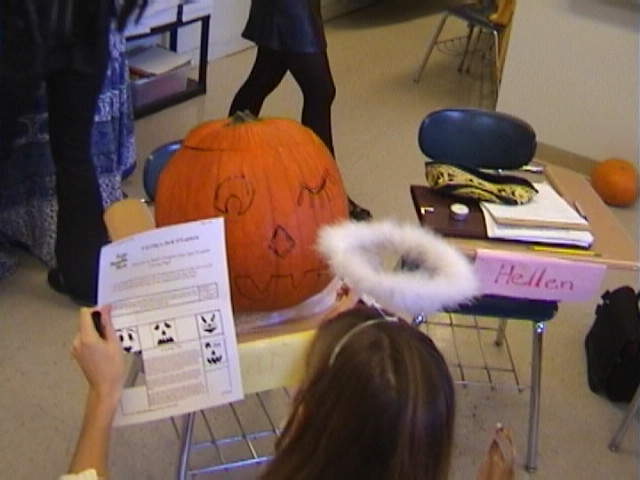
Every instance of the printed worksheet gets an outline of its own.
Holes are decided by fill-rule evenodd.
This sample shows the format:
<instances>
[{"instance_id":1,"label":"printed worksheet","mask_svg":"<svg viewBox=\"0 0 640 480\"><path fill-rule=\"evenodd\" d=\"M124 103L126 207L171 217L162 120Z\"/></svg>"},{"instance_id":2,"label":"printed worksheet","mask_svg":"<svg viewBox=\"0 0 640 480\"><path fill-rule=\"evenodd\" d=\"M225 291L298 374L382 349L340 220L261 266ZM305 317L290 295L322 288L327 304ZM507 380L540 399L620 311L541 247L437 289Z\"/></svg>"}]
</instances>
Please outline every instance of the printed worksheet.
<instances>
[{"instance_id":1,"label":"printed worksheet","mask_svg":"<svg viewBox=\"0 0 640 480\"><path fill-rule=\"evenodd\" d=\"M130 361L129 373L114 425L126 425L174 416L238 400L243 397L236 337L230 299L223 219L218 218L150 230L107 245L101 250L98 299L100 305L110 304L112 318L123 348Z\"/></svg>"}]
</instances>

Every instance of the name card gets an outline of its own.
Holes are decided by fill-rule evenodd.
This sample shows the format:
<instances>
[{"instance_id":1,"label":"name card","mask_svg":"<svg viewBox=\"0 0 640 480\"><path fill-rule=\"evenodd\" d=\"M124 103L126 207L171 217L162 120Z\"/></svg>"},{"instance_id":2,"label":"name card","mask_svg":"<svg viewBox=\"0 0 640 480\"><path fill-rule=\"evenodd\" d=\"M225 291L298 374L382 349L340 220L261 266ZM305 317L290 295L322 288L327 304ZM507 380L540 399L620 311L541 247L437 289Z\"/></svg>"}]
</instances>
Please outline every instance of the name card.
<instances>
[{"instance_id":1,"label":"name card","mask_svg":"<svg viewBox=\"0 0 640 480\"><path fill-rule=\"evenodd\" d=\"M599 289L606 270L606 265L585 262L551 258L527 254L478 250L475 262L475 268L483 294L493 294L510 297L543 300L562 300L581 301L588 300L598 294Z\"/></svg>"}]
</instances>

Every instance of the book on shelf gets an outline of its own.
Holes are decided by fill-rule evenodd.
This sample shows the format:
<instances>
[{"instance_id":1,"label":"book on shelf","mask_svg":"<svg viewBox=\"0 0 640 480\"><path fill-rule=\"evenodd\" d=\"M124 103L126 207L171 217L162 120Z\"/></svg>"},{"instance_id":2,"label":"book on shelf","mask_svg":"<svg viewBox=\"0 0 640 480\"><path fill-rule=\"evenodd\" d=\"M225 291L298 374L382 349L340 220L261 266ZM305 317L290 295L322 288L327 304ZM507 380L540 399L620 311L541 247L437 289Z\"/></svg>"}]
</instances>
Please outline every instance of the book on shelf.
<instances>
[{"instance_id":1,"label":"book on shelf","mask_svg":"<svg viewBox=\"0 0 640 480\"><path fill-rule=\"evenodd\" d=\"M192 58L189 55L177 53L157 45L153 46L147 47L131 51L128 56L129 69L133 73L140 76L148 76L159 75L181 67L190 63Z\"/></svg>"}]
</instances>

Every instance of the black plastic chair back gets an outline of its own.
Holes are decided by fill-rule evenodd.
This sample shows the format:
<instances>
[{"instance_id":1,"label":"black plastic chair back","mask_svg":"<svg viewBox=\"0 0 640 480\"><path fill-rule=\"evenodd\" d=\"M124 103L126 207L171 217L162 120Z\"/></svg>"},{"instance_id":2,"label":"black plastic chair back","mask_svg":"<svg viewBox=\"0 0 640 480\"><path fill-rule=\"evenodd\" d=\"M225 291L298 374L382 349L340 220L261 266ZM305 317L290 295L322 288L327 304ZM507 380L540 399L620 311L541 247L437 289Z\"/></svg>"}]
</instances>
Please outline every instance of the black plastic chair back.
<instances>
[{"instance_id":1,"label":"black plastic chair back","mask_svg":"<svg viewBox=\"0 0 640 480\"><path fill-rule=\"evenodd\" d=\"M490 169L517 169L531 161L535 153L537 144L534 130L528 123L514 116L490 110L474 109L445 109L432 112L424 118L419 128L418 141L421 151L431 160L445 163Z\"/></svg>"}]
</instances>

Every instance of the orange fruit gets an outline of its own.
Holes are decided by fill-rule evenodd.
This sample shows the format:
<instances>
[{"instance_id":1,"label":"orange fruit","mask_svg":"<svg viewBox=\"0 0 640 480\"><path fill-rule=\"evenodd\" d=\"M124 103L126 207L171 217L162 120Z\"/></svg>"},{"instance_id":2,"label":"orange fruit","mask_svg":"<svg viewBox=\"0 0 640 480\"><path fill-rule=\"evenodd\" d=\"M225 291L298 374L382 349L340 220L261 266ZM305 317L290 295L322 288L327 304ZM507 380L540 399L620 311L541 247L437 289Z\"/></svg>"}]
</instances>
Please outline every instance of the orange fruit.
<instances>
[{"instance_id":1,"label":"orange fruit","mask_svg":"<svg viewBox=\"0 0 640 480\"><path fill-rule=\"evenodd\" d=\"M638 195L638 177L636 169L633 164L624 159L618 158L609 158L598 163L592 170L590 176L591 183L594 189L606 204L614 206L625 207L632 205L635 201Z\"/></svg>"}]
</instances>

